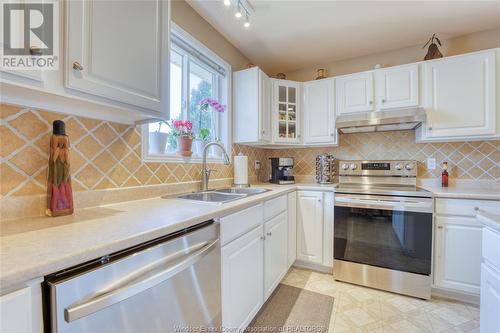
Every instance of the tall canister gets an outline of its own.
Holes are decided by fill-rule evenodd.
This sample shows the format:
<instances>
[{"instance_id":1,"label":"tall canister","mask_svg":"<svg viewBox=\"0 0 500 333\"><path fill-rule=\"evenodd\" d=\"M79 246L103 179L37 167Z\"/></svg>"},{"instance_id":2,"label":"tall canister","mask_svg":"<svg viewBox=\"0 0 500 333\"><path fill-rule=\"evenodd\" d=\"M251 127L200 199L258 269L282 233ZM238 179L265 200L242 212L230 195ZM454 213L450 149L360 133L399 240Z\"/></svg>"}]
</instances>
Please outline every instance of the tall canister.
<instances>
[{"instance_id":1,"label":"tall canister","mask_svg":"<svg viewBox=\"0 0 500 333\"><path fill-rule=\"evenodd\" d=\"M316 156L316 179L317 183L322 184L329 184L333 183L336 171L335 162L334 156L329 154L321 154Z\"/></svg>"}]
</instances>

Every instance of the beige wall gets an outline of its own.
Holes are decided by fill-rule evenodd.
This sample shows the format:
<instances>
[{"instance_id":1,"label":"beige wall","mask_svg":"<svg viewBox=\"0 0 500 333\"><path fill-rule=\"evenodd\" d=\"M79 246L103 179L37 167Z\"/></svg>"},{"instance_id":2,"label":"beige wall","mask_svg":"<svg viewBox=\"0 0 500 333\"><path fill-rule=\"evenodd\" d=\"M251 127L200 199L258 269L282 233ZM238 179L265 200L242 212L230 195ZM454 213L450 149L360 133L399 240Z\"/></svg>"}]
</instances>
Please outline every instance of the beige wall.
<instances>
[{"instance_id":1,"label":"beige wall","mask_svg":"<svg viewBox=\"0 0 500 333\"><path fill-rule=\"evenodd\" d=\"M172 21L190 34L230 64L231 64L233 71L237 70L244 69L250 61L235 47L227 40L214 28L206 21L190 6L183 0L174 0L171 4L171 17Z\"/></svg>"},{"instance_id":2,"label":"beige wall","mask_svg":"<svg viewBox=\"0 0 500 333\"><path fill-rule=\"evenodd\" d=\"M423 60L427 50L422 48L423 44L414 46L355 58L332 62L327 64L321 64L287 73L287 79L299 81L304 81L313 80L316 76L316 69L323 68L327 69L327 76L333 76L357 72L372 69L374 65L379 64L385 67L415 62ZM442 40L443 46L440 51L446 56L449 56L491 48L500 47L500 28L466 35L446 40Z\"/></svg>"}]
</instances>

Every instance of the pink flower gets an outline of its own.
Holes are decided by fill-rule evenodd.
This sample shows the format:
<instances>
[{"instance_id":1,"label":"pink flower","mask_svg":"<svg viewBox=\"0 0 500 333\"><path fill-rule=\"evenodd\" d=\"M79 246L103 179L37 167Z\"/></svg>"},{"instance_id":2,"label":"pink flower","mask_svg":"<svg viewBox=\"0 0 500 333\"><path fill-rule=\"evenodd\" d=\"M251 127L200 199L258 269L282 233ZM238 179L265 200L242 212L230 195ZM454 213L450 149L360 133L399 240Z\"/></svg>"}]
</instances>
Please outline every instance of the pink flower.
<instances>
[{"instance_id":1,"label":"pink flower","mask_svg":"<svg viewBox=\"0 0 500 333\"><path fill-rule=\"evenodd\" d=\"M201 100L199 104L203 110L208 111L208 107L210 106L211 107L217 112L224 112L226 107L218 102L217 100L209 98L204 98L206 99Z\"/></svg>"}]
</instances>

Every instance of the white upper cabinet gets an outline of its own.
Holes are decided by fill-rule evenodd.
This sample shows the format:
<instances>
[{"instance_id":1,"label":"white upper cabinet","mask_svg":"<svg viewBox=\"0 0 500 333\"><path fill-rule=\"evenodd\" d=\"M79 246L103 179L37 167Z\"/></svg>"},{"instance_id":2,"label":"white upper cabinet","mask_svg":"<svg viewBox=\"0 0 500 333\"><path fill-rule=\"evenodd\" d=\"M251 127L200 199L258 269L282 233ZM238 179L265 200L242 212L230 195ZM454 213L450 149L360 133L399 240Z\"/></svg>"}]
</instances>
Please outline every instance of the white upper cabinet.
<instances>
[{"instance_id":1,"label":"white upper cabinet","mask_svg":"<svg viewBox=\"0 0 500 333\"><path fill-rule=\"evenodd\" d=\"M334 78L329 78L315 81L305 82L303 85L303 90L304 102L302 111L304 122L304 144L337 144L337 135L335 127Z\"/></svg>"},{"instance_id":2,"label":"white upper cabinet","mask_svg":"<svg viewBox=\"0 0 500 333\"><path fill-rule=\"evenodd\" d=\"M427 123L420 129L419 138L423 140L438 138L460 138L464 139L496 134L496 107L495 102L496 98L495 81L495 51L487 51L472 54L457 56L430 61L424 63L427 118Z\"/></svg>"},{"instance_id":3,"label":"white upper cabinet","mask_svg":"<svg viewBox=\"0 0 500 333\"><path fill-rule=\"evenodd\" d=\"M85 94L89 99L94 96L127 105L131 105L168 118L169 66L169 2L160 0L146 1L123 0L117 1L97 1L67 1L65 86L74 91Z\"/></svg>"},{"instance_id":4,"label":"white upper cabinet","mask_svg":"<svg viewBox=\"0 0 500 333\"><path fill-rule=\"evenodd\" d=\"M274 130L273 131L273 141L277 143L301 143L300 108L301 84L298 82L283 80L272 79L273 85L273 100L271 112Z\"/></svg>"},{"instance_id":5,"label":"white upper cabinet","mask_svg":"<svg viewBox=\"0 0 500 333\"><path fill-rule=\"evenodd\" d=\"M398 66L385 69L380 69L375 71L375 84L377 100L376 102L378 110L386 110L398 108L403 108L417 106L419 105L419 84L418 75L419 69L418 64L412 64L410 65Z\"/></svg>"},{"instance_id":6,"label":"white upper cabinet","mask_svg":"<svg viewBox=\"0 0 500 333\"><path fill-rule=\"evenodd\" d=\"M373 72L363 72L360 73L342 76L336 78L336 98L338 114L343 114L359 112L374 111Z\"/></svg>"},{"instance_id":7,"label":"white upper cabinet","mask_svg":"<svg viewBox=\"0 0 500 333\"><path fill-rule=\"evenodd\" d=\"M270 113L271 107L272 83L268 76L261 70L257 67L243 70L233 73L233 81L234 129L234 143L268 143L272 140L271 117Z\"/></svg>"}]
</instances>

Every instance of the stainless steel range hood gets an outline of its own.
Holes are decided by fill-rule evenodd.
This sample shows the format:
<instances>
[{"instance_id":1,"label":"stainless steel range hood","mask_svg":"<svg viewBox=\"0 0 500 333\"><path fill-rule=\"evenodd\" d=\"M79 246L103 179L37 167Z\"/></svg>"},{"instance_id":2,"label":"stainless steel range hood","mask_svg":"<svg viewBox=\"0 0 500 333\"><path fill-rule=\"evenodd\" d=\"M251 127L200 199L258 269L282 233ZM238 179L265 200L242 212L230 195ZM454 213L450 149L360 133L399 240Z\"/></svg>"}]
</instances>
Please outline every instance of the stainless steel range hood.
<instances>
[{"instance_id":1,"label":"stainless steel range hood","mask_svg":"<svg viewBox=\"0 0 500 333\"><path fill-rule=\"evenodd\" d=\"M412 130L421 125L421 123L426 121L426 113L424 108L411 108L405 109L386 111L377 111L336 116L336 128L341 133L357 133L376 132L387 131L408 130Z\"/></svg>"}]
</instances>

